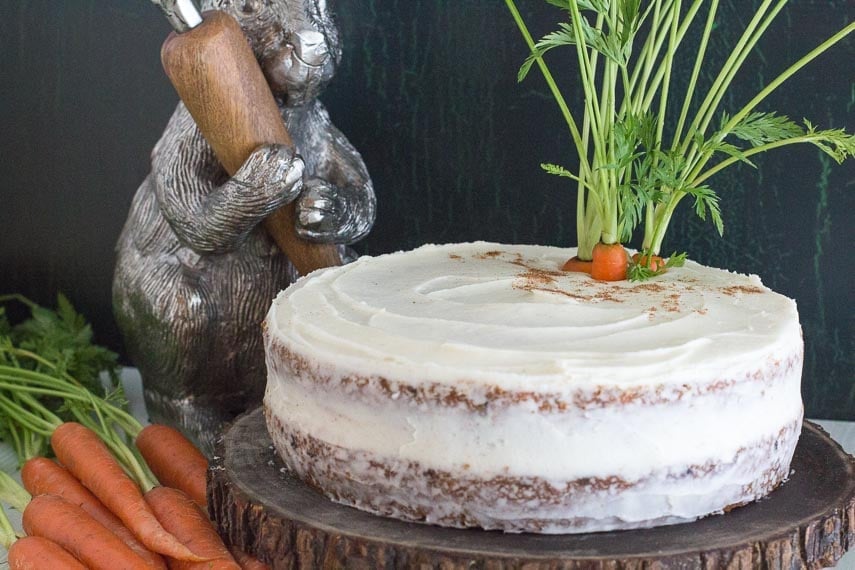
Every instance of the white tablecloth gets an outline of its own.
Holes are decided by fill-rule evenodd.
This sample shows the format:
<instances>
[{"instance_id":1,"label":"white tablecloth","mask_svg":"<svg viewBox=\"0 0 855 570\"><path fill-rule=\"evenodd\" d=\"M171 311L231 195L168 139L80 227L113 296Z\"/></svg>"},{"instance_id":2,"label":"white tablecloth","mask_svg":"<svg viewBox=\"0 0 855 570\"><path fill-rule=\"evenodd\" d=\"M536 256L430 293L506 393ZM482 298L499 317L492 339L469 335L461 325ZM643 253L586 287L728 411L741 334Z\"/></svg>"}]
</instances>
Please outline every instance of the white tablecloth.
<instances>
[{"instance_id":1,"label":"white tablecloth","mask_svg":"<svg viewBox=\"0 0 855 570\"><path fill-rule=\"evenodd\" d=\"M123 384L133 415L143 421L147 419L139 374L135 369L124 369L122 377ZM827 430L834 439L840 443L847 452L855 454L855 422L849 422L822 420L812 420ZM8 447L0 447L0 469L10 472L14 472L16 468L15 458ZM855 570L855 551L851 551L841 559L837 567L842 570ZM6 508L14 525L20 528L20 518L19 514ZM0 545L0 570L8 570L5 560L5 550Z\"/></svg>"}]
</instances>

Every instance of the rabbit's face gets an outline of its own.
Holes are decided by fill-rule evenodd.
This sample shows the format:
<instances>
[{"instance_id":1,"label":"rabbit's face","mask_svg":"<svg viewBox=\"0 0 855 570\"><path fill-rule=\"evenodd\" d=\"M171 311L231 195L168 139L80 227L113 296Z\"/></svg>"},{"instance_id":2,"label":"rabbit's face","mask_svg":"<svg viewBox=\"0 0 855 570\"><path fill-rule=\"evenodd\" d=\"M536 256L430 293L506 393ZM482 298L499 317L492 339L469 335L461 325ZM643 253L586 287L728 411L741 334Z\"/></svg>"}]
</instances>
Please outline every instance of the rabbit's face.
<instances>
[{"instance_id":1,"label":"rabbit's face","mask_svg":"<svg viewBox=\"0 0 855 570\"><path fill-rule=\"evenodd\" d=\"M298 106L316 98L333 75L341 55L338 33L331 19L325 0L207 0L202 4L206 10L211 8L226 11L237 19L247 36L275 96L289 106Z\"/></svg>"}]
</instances>

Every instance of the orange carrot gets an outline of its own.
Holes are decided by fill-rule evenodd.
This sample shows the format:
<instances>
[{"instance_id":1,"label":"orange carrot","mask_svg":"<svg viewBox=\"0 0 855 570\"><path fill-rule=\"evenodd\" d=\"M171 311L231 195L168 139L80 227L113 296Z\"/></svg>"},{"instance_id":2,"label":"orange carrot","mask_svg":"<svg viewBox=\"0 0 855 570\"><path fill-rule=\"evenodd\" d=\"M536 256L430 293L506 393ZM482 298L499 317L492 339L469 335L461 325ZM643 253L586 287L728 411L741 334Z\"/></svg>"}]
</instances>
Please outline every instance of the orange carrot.
<instances>
[{"instance_id":1,"label":"orange carrot","mask_svg":"<svg viewBox=\"0 0 855 570\"><path fill-rule=\"evenodd\" d=\"M207 511L206 492L206 480L208 464L207 458L180 431L164 425L153 424L143 428L136 438L136 444L148 466L162 484L182 491L192 498L203 510Z\"/></svg>"},{"instance_id":2,"label":"orange carrot","mask_svg":"<svg viewBox=\"0 0 855 570\"><path fill-rule=\"evenodd\" d=\"M633 254L632 258L635 263L650 268L652 271L657 272L664 268L666 263L664 259L660 256L656 255L649 256L643 255L640 252Z\"/></svg>"},{"instance_id":3,"label":"orange carrot","mask_svg":"<svg viewBox=\"0 0 855 570\"><path fill-rule=\"evenodd\" d=\"M79 561L71 554L56 543L43 537L35 536L29 536L18 539L13 543L8 552L8 564L10 570L87 570L86 566Z\"/></svg>"},{"instance_id":4,"label":"orange carrot","mask_svg":"<svg viewBox=\"0 0 855 570\"><path fill-rule=\"evenodd\" d=\"M207 512L206 483L208 461L195 445L178 430L161 424L152 424L147 426L137 435L136 444L151 470L163 485L182 491L191 498L203 511ZM239 549L232 548L230 552L243 570L270 570L267 565Z\"/></svg>"},{"instance_id":5,"label":"orange carrot","mask_svg":"<svg viewBox=\"0 0 855 570\"><path fill-rule=\"evenodd\" d=\"M92 569L112 570L117 568L147 570L149 567L145 560L135 553L117 537L80 508L60 497L49 495L41 495L33 498L25 509L23 515L23 526L28 535L46 538L55 542L68 551L76 558Z\"/></svg>"},{"instance_id":6,"label":"orange carrot","mask_svg":"<svg viewBox=\"0 0 855 570\"><path fill-rule=\"evenodd\" d=\"M592 261L587 261L579 259L576 255L567 260L562 267L562 271L575 272L580 272L590 274L592 269Z\"/></svg>"},{"instance_id":7,"label":"orange carrot","mask_svg":"<svg viewBox=\"0 0 855 570\"><path fill-rule=\"evenodd\" d=\"M195 555L175 537L165 530L145 501L139 488L125 473L106 446L92 430L73 422L66 422L56 428L51 438L51 445L60 462L115 515L123 522L146 547L155 552L178 559L200 561Z\"/></svg>"},{"instance_id":8,"label":"orange carrot","mask_svg":"<svg viewBox=\"0 0 855 570\"><path fill-rule=\"evenodd\" d=\"M618 243L612 244L605 244L601 242L595 245L593 249L593 254L591 275L595 279L603 281L617 281L626 279L627 275L628 256L626 251L622 245Z\"/></svg>"},{"instance_id":9,"label":"orange carrot","mask_svg":"<svg viewBox=\"0 0 855 570\"><path fill-rule=\"evenodd\" d=\"M210 521L194 500L181 491L167 487L156 487L146 493L145 499L165 528L175 536L196 555L207 560L201 563L193 563L182 561L169 561L170 569L240 570L239 566L230 553Z\"/></svg>"},{"instance_id":10,"label":"orange carrot","mask_svg":"<svg viewBox=\"0 0 855 570\"><path fill-rule=\"evenodd\" d=\"M242 570L270 570L270 567L256 558L237 548L232 547L231 552Z\"/></svg>"},{"instance_id":11,"label":"orange carrot","mask_svg":"<svg viewBox=\"0 0 855 570\"><path fill-rule=\"evenodd\" d=\"M27 461L21 469L21 477L24 487L34 496L48 494L59 496L80 507L95 520L103 525L118 537L135 552L148 562L152 569L166 570L167 566L162 557L143 546L121 521L107 507L64 468L53 461L43 457L36 457Z\"/></svg>"}]
</instances>

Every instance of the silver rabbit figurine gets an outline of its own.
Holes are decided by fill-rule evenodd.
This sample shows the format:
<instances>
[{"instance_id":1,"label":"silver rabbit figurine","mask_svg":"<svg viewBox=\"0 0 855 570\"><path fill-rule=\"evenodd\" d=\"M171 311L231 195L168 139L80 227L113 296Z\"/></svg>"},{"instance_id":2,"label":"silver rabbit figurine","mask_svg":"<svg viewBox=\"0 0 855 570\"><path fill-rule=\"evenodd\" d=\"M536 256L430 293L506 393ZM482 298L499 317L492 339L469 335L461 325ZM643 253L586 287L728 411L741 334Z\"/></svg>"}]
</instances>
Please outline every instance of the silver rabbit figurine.
<instances>
[{"instance_id":1,"label":"silver rabbit figurine","mask_svg":"<svg viewBox=\"0 0 855 570\"><path fill-rule=\"evenodd\" d=\"M296 200L298 234L310 240L348 245L366 236L375 220L375 195L363 159L331 121L318 96L333 75L342 55L339 37L325 0L206 0L202 8L227 11L241 24L280 106L282 118L295 143L297 153L273 144L258 148L229 179L183 105L179 104L152 153L152 170L137 191L119 241L113 285L113 309L129 355L142 374L146 404L152 420L178 426L210 452L212 443L222 424L261 401L266 377L260 324L275 295L296 279L296 271L259 225L266 216L286 203Z\"/></svg>"}]
</instances>

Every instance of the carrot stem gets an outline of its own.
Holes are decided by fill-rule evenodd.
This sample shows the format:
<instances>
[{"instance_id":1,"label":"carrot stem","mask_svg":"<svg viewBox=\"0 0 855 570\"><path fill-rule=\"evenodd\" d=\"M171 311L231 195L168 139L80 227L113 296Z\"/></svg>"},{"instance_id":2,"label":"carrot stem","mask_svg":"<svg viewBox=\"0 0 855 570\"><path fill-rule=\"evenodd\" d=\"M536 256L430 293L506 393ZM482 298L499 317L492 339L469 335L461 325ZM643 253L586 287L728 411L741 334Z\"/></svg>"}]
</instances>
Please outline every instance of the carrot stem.
<instances>
[{"instance_id":1,"label":"carrot stem","mask_svg":"<svg viewBox=\"0 0 855 570\"><path fill-rule=\"evenodd\" d=\"M54 425L58 425L63 422L60 418L49 410L31 395L26 393L15 392L15 398L21 403L32 409L42 417L47 423Z\"/></svg>"},{"instance_id":2,"label":"carrot stem","mask_svg":"<svg viewBox=\"0 0 855 570\"><path fill-rule=\"evenodd\" d=\"M8 517L2 507L0 507L0 543L7 551L15 541L17 537L14 529Z\"/></svg>"},{"instance_id":3,"label":"carrot stem","mask_svg":"<svg viewBox=\"0 0 855 570\"><path fill-rule=\"evenodd\" d=\"M574 142L579 152L580 164L580 169L590 176L592 170L587 158L586 146L583 142L576 123L568 106L542 56L537 55L535 60L560 109L562 116L567 124ZM506 4L531 53L536 54L535 43L513 0L506 0Z\"/></svg>"},{"instance_id":4,"label":"carrot stem","mask_svg":"<svg viewBox=\"0 0 855 570\"><path fill-rule=\"evenodd\" d=\"M97 407L114 419L129 436L135 437L142 428L140 422L126 411L101 398L94 395L72 377L59 378L35 371L0 365L0 379L9 382L14 382L18 385L24 381L28 386L37 385L49 390L54 389L56 393L45 392L46 395L55 395L66 400L70 399L87 402ZM17 386L9 388L17 390Z\"/></svg>"},{"instance_id":5,"label":"carrot stem","mask_svg":"<svg viewBox=\"0 0 855 570\"><path fill-rule=\"evenodd\" d=\"M31 499L30 494L8 474L4 471L0 471L0 500L7 503L20 512L24 512L23 511Z\"/></svg>"},{"instance_id":6,"label":"carrot stem","mask_svg":"<svg viewBox=\"0 0 855 570\"><path fill-rule=\"evenodd\" d=\"M7 422L20 462L25 461L43 448L42 438L50 437L52 433L63 421L33 396L38 393L59 397L65 401L65 407L77 421L97 433L117 459L124 470L146 491L156 485L156 479L135 449L128 445L116 431L114 424L133 439L142 429L141 424L128 413L104 399L96 396L68 375L59 378L44 373L0 365L0 390L5 389L6 394L0 391L0 409L11 419ZM26 351L14 349L17 356L41 358ZM37 440L30 438L34 433L41 439ZM49 367L55 368L51 363L45 363ZM29 443L36 443L31 450ZM19 426L23 434L14 426Z\"/></svg>"},{"instance_id":7,"label":"carrot stem","mask_svg":"<svg viewBox=\"0 0 855 570\"><path fill-rule=\"evenodd\" d=\"M9 398L4 395L0 394L0 409L8 414L9 418L14 420L22 427L29 430L49 437L55 426L42 418L14 404Z\"/></svg>"},{"instance_id":8,"label":"carrot stem","mask_svg":"<svg viewBox=\"0 0 855 570\"><path fill-rule=\"evenodd\" d=\"M78 409L71 409L79 423L96 433L108 448L125 472L141 489L143 493L157 485L156 479L126 444L122 442L115 432L106 425L102 418L97 422L89 415Z\"/></svg>"},{"instance_id":9,"label":"carrot stem","mask_svg":"<svg viewBox=\"0 0 855 570\"><path fill-rule=\"evenodd\" d=\"M786 81L802 68L815 59L855 30L855 22L852 22L812 50L772 80L752 99L735 114L730 119L721 129L721 133L728 133L761 102ZM690 174L689 179L697 177L712 157L712 153L706 152L699 158Z\"/></svg>"},{"instance_id":10,"label":"carrot stem","mask_svg":"<svg viewBox=\"0 0 855 570\"><path fill-rule=\"evenodd\" d=\"M20 436L18 426L12 423L8 423L4 427L6 431L9 435L11 440L10 442L19 458L19 463L23 461L22 458L25 452L25 445Z\"/></svg>"},{"instance_id":11,"label":"carrot stem","mask_svg":"<svg viewBox=\"0 0 855 570\"><path fill-rule=\"evenodd\" d=\"M693 185L699 185L718 172L738 162L742 162L747 157L770 150L793 144L798 144L822 142L826 139L823 133L809 133L806 134L764 144L742 151L742 157L731 157L723 160L704 172L700 173L692 182Z\"/></svg>"}]
</instances>

